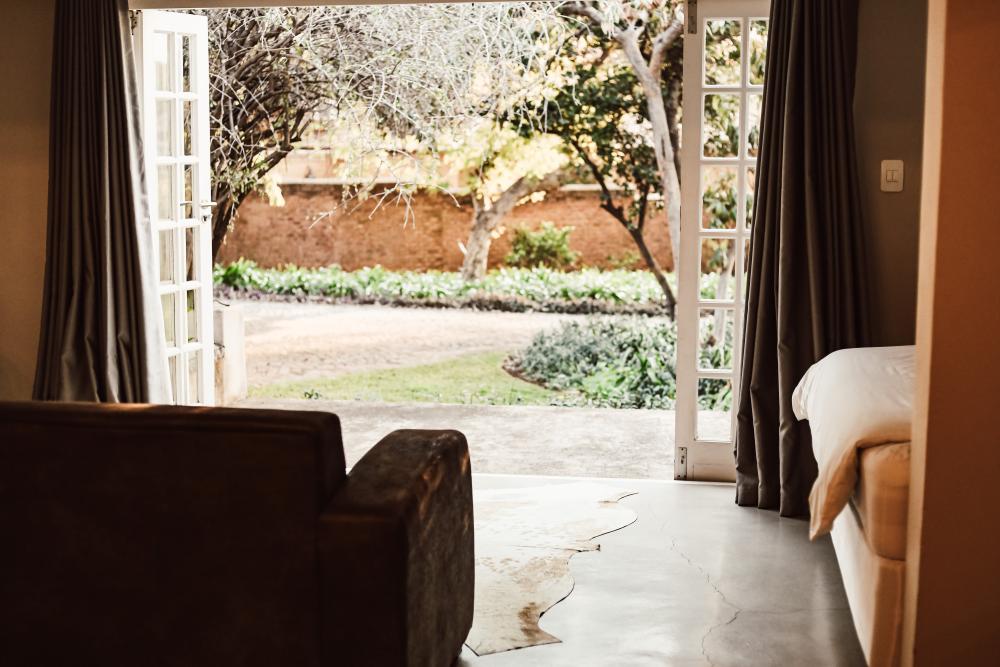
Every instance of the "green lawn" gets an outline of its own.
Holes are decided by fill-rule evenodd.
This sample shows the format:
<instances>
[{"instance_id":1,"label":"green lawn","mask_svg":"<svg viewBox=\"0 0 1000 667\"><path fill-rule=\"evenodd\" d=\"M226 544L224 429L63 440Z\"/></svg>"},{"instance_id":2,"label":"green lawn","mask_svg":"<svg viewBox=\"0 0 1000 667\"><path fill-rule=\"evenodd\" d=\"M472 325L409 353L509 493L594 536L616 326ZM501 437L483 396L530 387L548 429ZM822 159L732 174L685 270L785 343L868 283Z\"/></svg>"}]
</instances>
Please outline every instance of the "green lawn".
<instances>
[{"instance_id":1,"label":"green lawn","mask_svg":"<svg viewBox=\"0 0 1000 667\"><path fill-rule=\"evenodd\" d=\"M355 373L328 379L315 379L253 388L250 392L251 397L264 398L312 398L334 400L356 400L390 402L430 402L460 404L517 405L550 405L559 393L512 377L500 367L506 355L503 351L468 355L442 362L414 367Z\"/></svg>"}]
</instances>

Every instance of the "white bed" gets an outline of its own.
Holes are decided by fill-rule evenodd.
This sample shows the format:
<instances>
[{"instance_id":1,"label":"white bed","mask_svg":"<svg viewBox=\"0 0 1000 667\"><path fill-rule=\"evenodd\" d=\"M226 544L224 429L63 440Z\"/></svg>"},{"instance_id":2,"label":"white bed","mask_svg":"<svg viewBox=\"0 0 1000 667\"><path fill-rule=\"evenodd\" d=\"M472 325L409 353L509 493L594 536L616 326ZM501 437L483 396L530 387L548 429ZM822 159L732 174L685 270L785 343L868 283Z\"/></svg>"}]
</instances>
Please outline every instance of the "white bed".
<instances>
[{"instance_id":1,"label":"white bed","mask_svg":"<svg viewBox=\"0 0 1000 667\"><path fill-rule=\"evenodd\" d=\"M910 436L915 363L913 346L841 350L828 356L810 368L793 393L793 408L798 419L808 419L820 474L810 495L812 539L831 532L857 634L870 666L899 665L903 586L905 574L906 527L909 480Z\"/></svg>"}]
</instances>

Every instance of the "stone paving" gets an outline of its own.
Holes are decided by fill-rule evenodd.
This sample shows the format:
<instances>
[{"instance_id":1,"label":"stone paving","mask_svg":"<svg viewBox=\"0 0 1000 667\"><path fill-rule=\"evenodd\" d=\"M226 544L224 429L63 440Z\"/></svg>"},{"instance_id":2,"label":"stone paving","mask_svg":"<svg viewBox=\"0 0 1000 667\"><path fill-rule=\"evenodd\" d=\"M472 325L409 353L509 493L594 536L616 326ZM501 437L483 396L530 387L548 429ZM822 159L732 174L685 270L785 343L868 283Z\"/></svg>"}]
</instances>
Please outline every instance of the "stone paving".
<instances>
[{"instance_id":1,"label":"stone paving","mask_svg":"<svg viewBox=\"0 0 1000 667\"><path fill-rule=\"evenodd\" d=\"M474 472L532 475L673 479L674 412L665 410L623 410L564 407L449 405L425 403L395 404L317 400L249 399L238 404L247 407L330 411L340 416L348 465L352 465L388 432L399 428L454 429L464 432L469 442ZM704 417L718 421L729 420L725 413L703 413Z\"/></svg>"}]
</instances>

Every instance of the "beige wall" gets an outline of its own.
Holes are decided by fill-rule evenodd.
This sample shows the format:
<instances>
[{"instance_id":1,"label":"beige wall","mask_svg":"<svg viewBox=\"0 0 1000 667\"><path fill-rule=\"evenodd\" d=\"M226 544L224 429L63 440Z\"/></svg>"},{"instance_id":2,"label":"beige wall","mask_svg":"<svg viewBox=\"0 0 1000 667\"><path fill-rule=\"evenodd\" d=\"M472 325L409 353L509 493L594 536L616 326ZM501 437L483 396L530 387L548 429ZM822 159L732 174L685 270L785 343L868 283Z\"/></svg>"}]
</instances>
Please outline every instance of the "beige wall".
<instances>
[{"instance_id":1,"label":"beige wall","mask_svg":"<svg viewBox=\"0 0 1000 667\"><path fill-rule=\"evenodd\" d=\"M855 120L863 212L866 230L873 313L874 343L883 345L913 343L916 298L923 118L926 15L926 0L861 0L859 10L858 58L855 103ZM905 163L905 180L903 193L880 192L880 164L883 159L902 159Z\"/></svg>"},{"instance_id":2,"label":"beige wall","mask_svg":"<svg viewBox=\"0 0 1000 667\"><path fill-rule=\"evenodd\" d=\"M0 270L3 276L0 300L0 399L28 398L31 392L37 347L43 277L47 190L49 92L54 0L15 0L4 4L4 33L0 45L0 79L4 84L5 101L0 118L0 181L3 185L3 195L0 199L0 228L4 237L0 247Z\"/></svg>"},{"instance_id":3,"label":"beige wall","mask_svg":"<svg viewBox=\"0 0 1000 667\"><path fill-rule=\"evenodd\" d=\"M1000 429L996 421L1000 398L1000 293L995 287L995 249L1000 247L1000 212L995 204L1000 181L1000 140L991 111L1000 105L1000 44L996 32L1000 22L1000 4L992 0L931 0L928 47L924 192L921 215L920 276L917 325L918 369L913 436L904 633L904 665L994 665L1000 652Z\"/></svg>"}]
</instances>

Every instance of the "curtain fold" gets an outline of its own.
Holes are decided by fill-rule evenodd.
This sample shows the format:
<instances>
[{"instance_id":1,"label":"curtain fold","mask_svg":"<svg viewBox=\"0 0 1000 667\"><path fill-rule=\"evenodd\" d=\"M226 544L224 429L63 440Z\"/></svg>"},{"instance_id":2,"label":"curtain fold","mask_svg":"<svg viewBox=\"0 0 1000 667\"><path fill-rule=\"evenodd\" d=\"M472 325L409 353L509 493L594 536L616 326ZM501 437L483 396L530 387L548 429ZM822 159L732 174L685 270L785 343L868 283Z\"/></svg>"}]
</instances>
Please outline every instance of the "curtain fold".
<instances>
[{"instance_id":1,"label":"curtain fold","mask_svg":"<svg viewBox=\"0 0 1000 667\"><path fill-rule=\"evenodd\" d=\"M735 451L738 505L780 510L782 516L807 516L808 494L817 472L807 423L796 421L791 409L791 393L809 366L834 350L869 344L868 300L853 122L853 101L857 30L857 0L772 0L755 196Z\"/></svg>"},{"instance_id":2,"label":"curtain fold","mask_svg":"<svg viewBox=\"0 0 1000 667\"><path fill-rule=\"evenodd\" d=\"M156 301L155 279L151 271L151 236L146 208L138 129L138 100L126 0L58 0L56 7L52 77L46 266L40 342L33 395L35 399L116 402L164 402L169 400L162 329Z\"/></svg>"}]
</instances>

